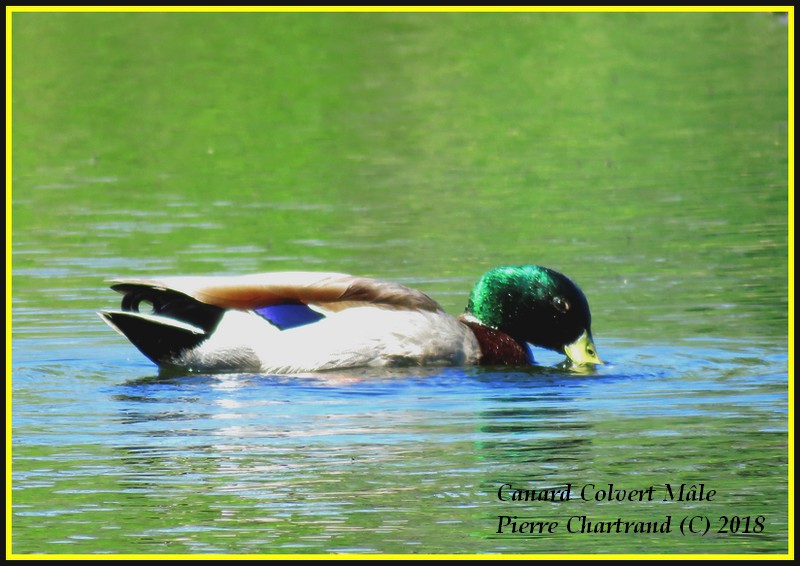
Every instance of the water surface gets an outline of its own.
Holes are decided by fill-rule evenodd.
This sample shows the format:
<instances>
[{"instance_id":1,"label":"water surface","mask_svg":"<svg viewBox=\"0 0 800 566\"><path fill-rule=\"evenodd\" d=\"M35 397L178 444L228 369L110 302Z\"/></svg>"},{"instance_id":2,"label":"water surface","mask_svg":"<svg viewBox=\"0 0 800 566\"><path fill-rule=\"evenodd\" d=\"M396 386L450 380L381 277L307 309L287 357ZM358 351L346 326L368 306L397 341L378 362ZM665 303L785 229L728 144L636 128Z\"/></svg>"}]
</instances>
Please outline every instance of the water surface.
<instances>
[{"instance_id":1,"label":"water surface","mask_svg":"<svg viewBox=\"0 0 800 566\"><path fill-rule=\"evenodd\" d=\"M786 553L788 536L788 372L787 25L772 14L104 14L14 13L13 17L13 232L12 248L13 552L21 554L92 553ZM463 309L472 283L491 266L537 262L566 272L582 286L592 306L594 336L607 365L585 374L560 369L558 354L538 351L539 368L414 368L392 371L358 370L313 376L239 375L163 375L93 313L118 304L103 280L123 275L232 274L285 269L335 270L391 279L425 290L454 315ZM656 486L654 501L508 502L497 497L504 483L529 489L594 486L631 490ZM663 522L671 516L670 533L573 533L565 525L581 515L595 522ZM500 515L560 523L556 532L536 535L497 532ZM700 486L717 493L710 501L664 501L665 485ZM713 527L706 535L679 532L684 517L705 517ZM719 532L722 517L738 517L736 532Z\"/></svg>"}]
</instances>

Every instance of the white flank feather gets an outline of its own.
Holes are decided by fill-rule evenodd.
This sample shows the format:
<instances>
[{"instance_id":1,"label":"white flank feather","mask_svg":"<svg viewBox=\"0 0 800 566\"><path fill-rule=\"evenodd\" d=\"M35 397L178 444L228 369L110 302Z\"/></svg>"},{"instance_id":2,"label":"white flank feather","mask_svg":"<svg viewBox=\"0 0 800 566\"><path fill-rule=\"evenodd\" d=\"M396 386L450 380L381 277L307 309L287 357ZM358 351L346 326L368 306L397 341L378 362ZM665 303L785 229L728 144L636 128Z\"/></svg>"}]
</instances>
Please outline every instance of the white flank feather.
<instances>
[{"instance_id":1,"label":"white flank feather","mask_svg":"<svg viewBox=\"0 0 800 566\"><path fill-rule=\"evenodd\" d=\"M299 373L362 366L454 364L458 365L478 363L480 352L478 342L468 328L446 313L357 307L334 313L316 323L287 330L280 331L252 312L228 311L211 337L195 349L182 355L178 365L204 371L233 369L279 373Z\"/></svg>"}]
</instances>

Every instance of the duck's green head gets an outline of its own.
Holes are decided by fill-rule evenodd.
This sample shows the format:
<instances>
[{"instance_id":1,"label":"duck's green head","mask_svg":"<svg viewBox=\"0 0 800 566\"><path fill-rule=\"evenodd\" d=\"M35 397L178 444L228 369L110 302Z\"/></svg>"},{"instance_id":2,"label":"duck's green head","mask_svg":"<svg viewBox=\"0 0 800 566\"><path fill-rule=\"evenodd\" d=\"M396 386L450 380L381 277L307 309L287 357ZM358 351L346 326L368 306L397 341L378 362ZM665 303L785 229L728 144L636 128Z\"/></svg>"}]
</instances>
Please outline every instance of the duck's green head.
<instances>
[{"instance_id":1,"label":"duck's green head","mask_svg":"<svg viewBox=\"0 0 800 566\"><path fill-rule=\"evenodd\" d=\"M582 291L569 278L558 272L541 266L524 265L495 268L483 275L473 289L465 312L485 325L499 329L518 341L564 353L574 364L602 364L594 345L591 333L591 317L588 303Z\"/></svg>"}]
</instances>

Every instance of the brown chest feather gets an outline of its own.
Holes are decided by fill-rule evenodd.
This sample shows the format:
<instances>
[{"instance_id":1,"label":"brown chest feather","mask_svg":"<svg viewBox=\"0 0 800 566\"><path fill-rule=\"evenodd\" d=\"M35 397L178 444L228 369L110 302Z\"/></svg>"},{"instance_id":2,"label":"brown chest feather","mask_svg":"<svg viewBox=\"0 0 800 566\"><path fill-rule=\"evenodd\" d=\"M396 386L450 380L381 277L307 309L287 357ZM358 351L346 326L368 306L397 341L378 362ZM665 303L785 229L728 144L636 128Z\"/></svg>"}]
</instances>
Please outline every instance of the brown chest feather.
<instances>
[{"instance_id":1,"label":"brown chest feather","mask_svg":"<svg viewBox=\"0 0 800 566\"><path fill-rule=\"evenodd\" d=\"M526 366L531 364L532 360L526 347L518 342L506 333L474 322L462 320L473 332L479 343L481 351L481 357L480 364L490 366Z\"/></svg>"}]
</instances>

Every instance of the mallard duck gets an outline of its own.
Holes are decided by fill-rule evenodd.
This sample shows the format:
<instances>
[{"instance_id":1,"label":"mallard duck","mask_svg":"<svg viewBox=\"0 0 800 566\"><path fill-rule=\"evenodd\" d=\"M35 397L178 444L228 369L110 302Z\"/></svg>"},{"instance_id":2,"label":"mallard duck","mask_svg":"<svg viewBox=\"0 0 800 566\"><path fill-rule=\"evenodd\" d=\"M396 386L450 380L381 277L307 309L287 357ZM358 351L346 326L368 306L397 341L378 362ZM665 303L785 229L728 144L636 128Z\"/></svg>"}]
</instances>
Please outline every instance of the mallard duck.
<instances>
[{"instance_id":1,"label":"mallard duck","mask_svg":"<svg viewBox=\"0 0 800 566\"><path fill-rule=\"evenodd\" d=\"M111 288L123 294L121 310L98 312L104 321L131 341L144 355L161 367L197 371L252 371L278 373L298 373L364 366L411 365L529 365L534 362L527 343L563 353L575 364L601 364L592 339L590 310L584 294L569 278L549 268L531 265L494 268L482 276L472 290L465 313L454 318L425 293L400 284L339 273L281 272L229 277L170 277L159 279L122 279L112 281Z\"/></svg>"}]
</instances>

